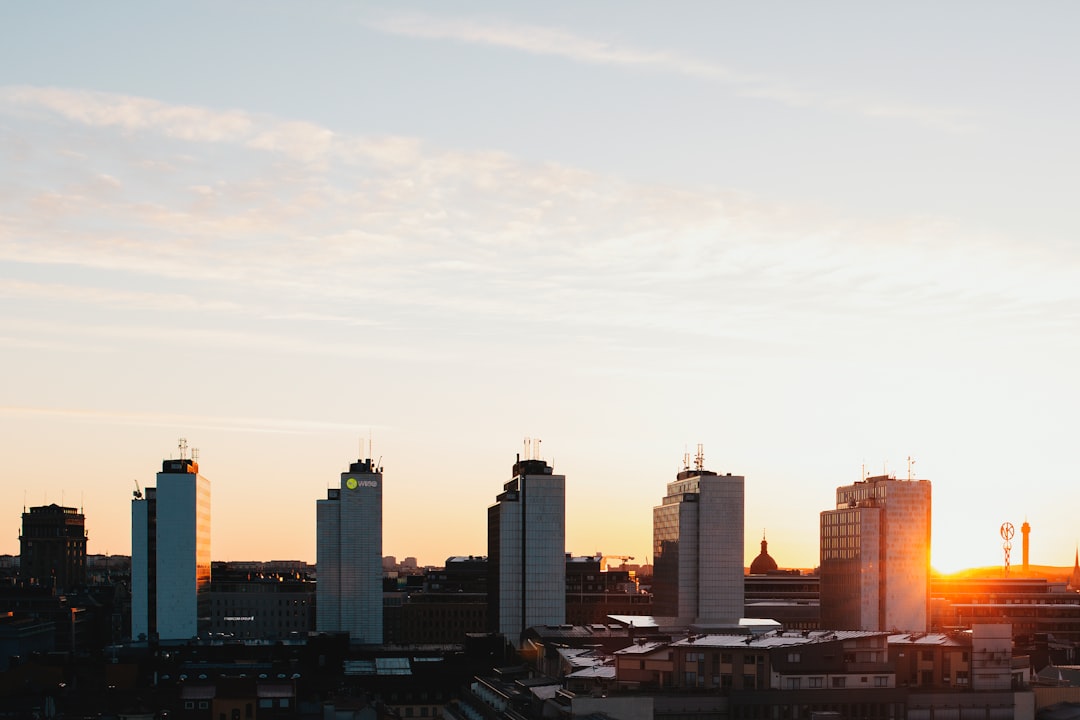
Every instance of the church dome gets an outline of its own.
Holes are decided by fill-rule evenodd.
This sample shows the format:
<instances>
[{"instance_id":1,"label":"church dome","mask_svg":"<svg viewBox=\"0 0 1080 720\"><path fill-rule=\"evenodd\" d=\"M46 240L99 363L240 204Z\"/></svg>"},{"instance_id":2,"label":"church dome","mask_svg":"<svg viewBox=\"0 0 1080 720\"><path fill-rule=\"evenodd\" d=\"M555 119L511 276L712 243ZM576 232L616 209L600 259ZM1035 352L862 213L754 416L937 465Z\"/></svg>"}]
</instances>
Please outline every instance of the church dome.
<instances>
[{"instance_id":1,"label":"church dome","mask_svg":"<svg viewBox=\"0 0 1080 720\"><path fill-rule=\"evenodd\" d=\"M763 574L777 570L778 566L776 562L767 552L767 541L763 538L761 542L761 552L753 561L750 567L750 574Z\"/></svg>"}]
</instances>

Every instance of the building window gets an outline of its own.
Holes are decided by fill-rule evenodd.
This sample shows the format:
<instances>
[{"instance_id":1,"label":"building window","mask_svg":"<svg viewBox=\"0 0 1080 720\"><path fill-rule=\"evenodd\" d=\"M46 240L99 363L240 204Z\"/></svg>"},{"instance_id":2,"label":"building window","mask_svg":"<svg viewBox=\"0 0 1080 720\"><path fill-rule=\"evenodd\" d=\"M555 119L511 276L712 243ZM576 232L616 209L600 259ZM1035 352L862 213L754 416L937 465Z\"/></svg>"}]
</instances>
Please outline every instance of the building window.
<instances>
[{"instance_id":1,"label":"building window","mask_svg":"<svg viewBox=\"0 0 1080 720\"><path fill-rule=\"evenodd\" d=\"M888 676L875 676L874 681L874 686L879 688L884 687L888 687Z\"/></svg>"},{"instance_id":2,"label":"building window","mask_svg":"<svg viewBox=\"0 0 1080 720\"><path fill-rule=\"evenodd\" d=\"M834 688L842 688L846 687L846 677L841 676L839 677L833 677L832 679L831 686Z\"/></svg>"},{"instance_id":3,"label":"building window","mask_svg":"<svg viewBox=\"0 0 1080 720\"><path fill-rule=\"evenodd\" d=\"M818 689L823 687L823 677L810 677L808 680L808 687L814 689Z\"/></svg>"},{"instance_id":4,"label":"building window","mask_svg":"<svg viewBox=\"0 0 1080 720\"><path fill-rule=\"evenodd\" d=\"M957 671L956 676L956 685L962 685L966 686L968 683L968 671Z\"/></svg>"},{"instance_id":5,"label":"building window","mask_svg":"<svg viewBox=\"0 0 1080 720\"><path fill-rule=\"evenodd\" d=\"M798 652L789 652L787 655L787 661L790 663L799 663L801 660L801 654Z\"/></svg>"},{"instance_id":6,"label":"building window","mask_svg":"<svg viewBox=\"0 0 1080 720\"><path fill-rule=\"evenodd\" d=\"M784 679L784 688L790 690L797 690L801 688L801 677L790 677Z\"/></svg>"},{"instance_id":7,"label":"building window","mask_svg":"<svg viewBox=\"0 0 1080 720\"><path fill-rule=\"evenodd\" d=\"M927 661L933 661L934 657L934 653L933 650L922 650L922 660Z\"/></svg>"}]
</instances>

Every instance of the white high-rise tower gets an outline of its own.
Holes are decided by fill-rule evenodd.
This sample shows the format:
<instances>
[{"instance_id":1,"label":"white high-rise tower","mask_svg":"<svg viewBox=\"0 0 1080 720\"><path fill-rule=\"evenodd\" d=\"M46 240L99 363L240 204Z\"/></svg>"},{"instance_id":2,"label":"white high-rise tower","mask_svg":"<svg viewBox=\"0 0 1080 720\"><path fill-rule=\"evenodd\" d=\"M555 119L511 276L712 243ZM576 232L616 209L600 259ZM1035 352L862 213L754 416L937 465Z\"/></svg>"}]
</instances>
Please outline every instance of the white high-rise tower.
<instances>
[{"instance_id":1,"label":"white high-rise tower","mask_svg":"<svg viewBox=\"0 0 1080 720\"><path fill-rule=\"evenodd\" d=\"M207 618L206 594L210 581L211 486L209 480L199 474L198 462L184 457L178 460L165 460L156 478L157 487L138 492L132 502L132 588L131 639L188 640L200 633L200 618ZM186 451L186 443L181 440L181 455Z\"/></svg>"},{"instance_id":2,"label":"white high-rise tower","mask_svg":"<svg viewBox=\"0 0 1080 720\"><path fill-rule=\"evenodd\" d=\"M329 489L327 499L317 500L317 551L316 628L320 631L349 633L351 642L357 644L383 644L382 567L382 499L383 485L382 468L374 465L370 458L350 464L349 471L341 473L340 487Z\"/></svg>"},{"instance_id":3,"label":"white high-rise tower","mask_svg":"<svg viewBox=\"0 0 1080 720\"><path fill-rule=\"evenodd\" d=\"M519 459L513 465L513 475L488 511L489 618L492 628L517 646L523 629L538 625L561 624L565 622L566 563L565 548L565 476L553 474L553 468L541 459Z\"/></svg>"},{"instance_id":4,"label":"white high-rise tower","mask_svg":"<svg viewBox=\"0 0 1080 720\"><path fill-rule=\"evenodd\" d=\"M654 611L657 616L678 618L685 623L737 623L744 612L744 476L719 475L705 469L700 444L694 465L691 469L688 459L675 481L669 483L662 505L654 507Z\"/></svg>"}]
</instances>

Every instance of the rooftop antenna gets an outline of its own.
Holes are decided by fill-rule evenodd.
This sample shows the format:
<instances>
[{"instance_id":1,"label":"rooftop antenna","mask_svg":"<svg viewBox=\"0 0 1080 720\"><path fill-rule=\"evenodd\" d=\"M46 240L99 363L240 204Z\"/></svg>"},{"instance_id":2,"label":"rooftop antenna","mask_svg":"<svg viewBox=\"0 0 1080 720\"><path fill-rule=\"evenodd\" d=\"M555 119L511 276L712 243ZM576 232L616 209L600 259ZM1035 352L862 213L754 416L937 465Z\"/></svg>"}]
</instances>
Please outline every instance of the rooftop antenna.
<instances>
[{"instance_id":1,"label":"rooftop antenna","mask_svg":"<svg viewBox=\"0 0 1080 720\"><path fill-rule=\"evenodd\" d=\"M186 459L186 453L188 445L186 438L180 437L178 441L178 447L180 455L180 459L182 460Z\"/></svg>"},{"instance_id":2,"label":"rooftop antenna","mask_svg":"<svg viewBox=\"0 0 1080 720\"><path fill-rule=\"evenodd\" d=\"M540 447L542 441L539 437L535 441L535 448L534 446L535 455L534 459L538 460L542 458Z\"/></svg>"},{"instance_id":3,"label":"rooftop antenna","mask_svg":"<svg viewBox=\"0 0 1080 720\"><path fill-rule=\"evenodd\" d=\"M199 455L199 449L197 448L193 448L192 451L192 461L196 464L198 463Z\"/></svg>"},{"instance_id":4,"label":"rooftop antenna","mask_svg":"<svg viewBox=\"0 0 1080 720\"><path fill-rule=\"evenodd\" d=\"M526 436L524 439L524 458L527 460L531 459L531 451L532 441L531 437Z\"/></svg>"},{"instance_id":5,"label":"rooftop antenna","mask_svg":"<svg viewBox=\"0 0 1080 720\"><path fill-rule=\"evenodd\" d=\"M698 442L697 447L697 451L695 457L695 470L700 471L704 470L704 465L703 444Z\"/></svg>"},{"instance_id":6,"label":"rooftop antenna","mask_svg":"<svg viewBox=\"0 0 1080 720\"><path fill-rule=\"evenodd\" d=\"M690 469L690 454L688 450L684 447L683 464L682 470L686 471Z\"/></svg>"},{"instance_id":7,"label":"rooftop antenna","mask_svg":"<svg viewBox=\"0 0 1080 720\"><path fill-rule=\"evenodd\" d=\"M1004 575L1008 577L1010 569L1010 555L1012 544L1012 538L1014 537L1015 531L1013 524L1010 522L1004 522L1000 528L1000 535L1003 541L1004 561Z\"/></svg>"},{"instance_id":8,"label":"rooftop antenna","mask_svg":"<svg viewBox=\"0 0 1080 720\"><path fill-rule=\"evenodd\" d=\"M368 457L369 461L372 456L372 429L369 425L368 451L367 459Z\"/></svg>"},{"instance_id":9,"label":"rooftop antenna","mask_svg":"<svg viewBox=\"0 0 1080 720\"><path fill-rule=\"evenodd\" d=\"M865 461L864 461L861 466L861 472L860 481L862 481L866 480L867 476L866 467Z\"/></svg>"},{"instance_id":10,"label":"rooftop antenna","mask_svg":"<svg viewBox=\"0 0 1080 720\"><path fill-rule=\"evenodd\" d=\"M913 480L913 465L915 464L915 460L910 454L907 458L907 463L908 479L909 481Z\"/></svg>"}]
</instances>

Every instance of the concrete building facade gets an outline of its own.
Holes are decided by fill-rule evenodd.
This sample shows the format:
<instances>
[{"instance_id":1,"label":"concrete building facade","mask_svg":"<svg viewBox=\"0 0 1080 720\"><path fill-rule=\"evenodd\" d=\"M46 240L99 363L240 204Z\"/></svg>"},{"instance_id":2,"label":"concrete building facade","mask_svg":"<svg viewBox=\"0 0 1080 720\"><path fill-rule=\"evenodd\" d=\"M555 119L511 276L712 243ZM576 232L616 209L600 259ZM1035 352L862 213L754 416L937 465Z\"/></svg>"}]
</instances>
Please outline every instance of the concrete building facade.
<instances>
[{"instance_id":1,"label":"concrete building facade","mask_svg":"<svg viewBox=\"0 0 1080 720\"><path fill-rule=\"evenodd\" d=\"M520 455L513 466L513 475L488 511L489 627L516 645L520 643L521 632L532 625L564 624L566 612L565 509L565 476L555 474L546 461L538 459L521 460Z\"/></svg>"},{"instance_id":2,"label":"concrete building facade","mask_svg":"<svg viewBox=\"0 0 1080 720\"><path fill-rule=\"evenodd\" d=\"M926 480L900 480L887 476L877 476L836 489L836 508L820 513L820 558L821 622L823 628L862 630L928 631L930 621L931 483Z\"/></svg>"},{"instance_id":3,"label":"concrete building facade","mask_svg":"<svg viewBox=\"0 0 1080 720\"><path fill-rule=\"evenodd\" d=\"M32 507L22 515L22 530L20 537L19 577L25 582L49 587L58 592L63 593L86 583L87 537L85 527L85 515L75 508L52 505Z\"/></svg>"},{"instance_id":4,"label":"concrete building facade","mask_svg":"<svg viewBox=\"0 0 1080 720\"><path fill-rule=\"evenodd\" d=\"M383 644L382 523L383 472L370 458L352 463L348 471L340 474L340 487L328 489L328 498L317 500L316 629L322 632L348 632L353 644Z\"/></svg>"},{"instance_id":5,"label":"concrete building facade","mask_svg":"<svg viewBox=\"0 0 1080 720\"><path fill-rule=\"evenodd\" d=\"M208 617L206 596L211 574L211 486L209 480L199 474L198 463L191 459L184 458L177 460L165 460L156 478L157 486L136 495L132 502L132 584L131 635L133 639L187 640L200 634L200 620Z\"/></svg>"},{"instance_id":6,"label":"concrete building facade","mask_svg":"<svg viewBox=\"0 0 1080 720\"><path fill-rule=\"evenodd\" d=\"M663 504L654 508L654 574L653 578L654 612L658 616L678 618L684 622L734 622L741 618L744 608L744 477L718 474L704 469L700 449L695 466L679 472L675 481L668 483Z\"/></svg>"}]
</instances>

